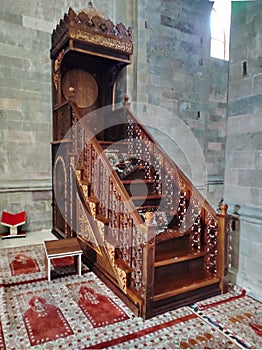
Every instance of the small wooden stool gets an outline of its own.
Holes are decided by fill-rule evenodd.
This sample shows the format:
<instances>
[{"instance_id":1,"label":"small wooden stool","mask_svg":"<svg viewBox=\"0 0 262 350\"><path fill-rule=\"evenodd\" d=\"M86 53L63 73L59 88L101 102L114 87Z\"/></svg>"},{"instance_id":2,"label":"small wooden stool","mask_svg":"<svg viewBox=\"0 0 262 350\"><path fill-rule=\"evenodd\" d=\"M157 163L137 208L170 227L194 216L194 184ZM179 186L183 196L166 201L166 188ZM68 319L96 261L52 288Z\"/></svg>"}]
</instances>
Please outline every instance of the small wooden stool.
<instances>
[{"instance_id":1,"label":"small wooden stool","mask_svg":"<svg viewBox=\"0 0 262 350\"><path fill-rule=\"evenodd\" d=\"M81 249L78 241L77 238L70 238L66 239L55 240L47 241L43 241L46 257L46 264L48 279L48 281L51 281L51 259L54 259L66 257L71 257L78 256L78 260L77 267L78 275L81 276L81 256L83 252Z\"/></svg>"}]
</instances>

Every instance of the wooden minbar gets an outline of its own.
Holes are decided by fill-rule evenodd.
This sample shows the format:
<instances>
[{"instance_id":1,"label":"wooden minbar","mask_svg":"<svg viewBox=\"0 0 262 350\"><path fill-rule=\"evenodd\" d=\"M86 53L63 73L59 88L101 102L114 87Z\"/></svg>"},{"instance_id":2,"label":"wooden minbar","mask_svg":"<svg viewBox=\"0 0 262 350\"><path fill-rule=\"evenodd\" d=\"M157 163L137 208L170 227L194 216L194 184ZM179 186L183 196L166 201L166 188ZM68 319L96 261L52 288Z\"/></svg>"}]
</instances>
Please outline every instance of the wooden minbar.
<instances>
[{"instance_id":1,"label":"wooden minbar","mask_svg":"<svg viewBox=\"0 0 262 350\"><path fill-rule=\"evenodd\" d=\"M130 65L133 48L131 30L121 23L116 25L90 3L86 9L75 13L71 8L53 32L51 54L52 63L53 117L52 164L53 174L53 233L60 239L77 238L83 253L82 259L130 308L134 313L146 319L167 311L225 292L227 288L229 219L224 203L217 212L199 192L193 184L166 153L132 111L132 105L126 95L126 66ZM122 96L122 105L116 104Z\"/></svg>"}]
</instances>

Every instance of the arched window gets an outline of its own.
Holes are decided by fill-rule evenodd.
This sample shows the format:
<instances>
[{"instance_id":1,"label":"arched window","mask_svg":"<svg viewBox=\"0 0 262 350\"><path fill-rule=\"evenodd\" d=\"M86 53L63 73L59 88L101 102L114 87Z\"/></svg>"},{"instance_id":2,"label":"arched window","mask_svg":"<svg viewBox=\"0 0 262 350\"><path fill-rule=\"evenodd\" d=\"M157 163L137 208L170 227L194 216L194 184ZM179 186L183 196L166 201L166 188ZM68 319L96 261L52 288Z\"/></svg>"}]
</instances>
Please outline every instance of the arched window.
<instances>
[{"instance_id":1,"label":"arched window","mask_svg":"<svg viewBox=\"0 0 262 350\"><path fill-rule=\"evenodd\" d=\"M229 60L229 45L230 33L231 11L231 0L215 0L213 6L210 19L211 39L211 49L210 53L211 57L213 57L225 60Z\"/></svg>"}]
</instances>

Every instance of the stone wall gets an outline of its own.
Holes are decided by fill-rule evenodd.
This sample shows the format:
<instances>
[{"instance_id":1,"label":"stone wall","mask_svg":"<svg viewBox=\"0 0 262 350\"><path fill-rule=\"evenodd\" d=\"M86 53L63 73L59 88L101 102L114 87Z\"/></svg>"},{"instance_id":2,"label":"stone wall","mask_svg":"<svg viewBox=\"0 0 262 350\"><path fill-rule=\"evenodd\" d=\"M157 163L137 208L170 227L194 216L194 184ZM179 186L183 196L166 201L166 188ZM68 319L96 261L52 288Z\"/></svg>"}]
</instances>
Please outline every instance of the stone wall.
<instances>
[{"instance_id":1,"label":"stone wall","mask_svg":"<svg viewBox=\"0 0 262 350\"><path fill-rule=\"evenodd\" d=\"M140 107L138 116L146 124L165 150L172 148L169 154L199 189L207 190L206 194L209 201L216 206L223 194L224 160L226 128L226 121L228 62L210 58L210 33L209 22L212 5L209 1L196 1L184 0L168 1L164 0L158 1L143 0L138 2L137 44L135 53L136 65L136 86L129 87L131 99L139 103ZM185 127L182 141L176 139L175 128L179 128L176 122L176 118L182 121ZM204 166L196 164L197 155L195 146L196 142L204 160ZM152 106L159 107L152 126ZM190 144L192 149L186 149ZM191 179L194 172L195 179Z\"/></svg>"},{"instance_id":2,"label":"stone wall","mask_svg":"<svg viewBox=\"0 0 262 350\"><path fill-rule=\"evenodd\" d=\"M52 139L51 90L51 64L49 55L51 44L51 33L70 6L76 11L85 8L89 2L85 0L72 1L60 0L55 1L51 0L0 0L0 138L0 152L1 156L0 169L0 211L7 210L14 213L25 209L27 213L27 223L24 228L30 231L51 228L51 166L50 143ZM130 5L124 9L122 0L97 0L94 5L114 21L115 17L128 26L132 26L132 23L126 23ZM6 231L6 227L0 226L0 232Z\"/></svg>"},{"instance_id":3,"label":"stone wall","mask_svg":"<svg viewBox=\"0 0 262 350\"><path fill-rule=\"evenodd\" d=\"M208 86L208 99L206 103L203 107L206 112L205 119L205 146L204 151L207 168L207 198L215 207L223 197L224 181L225 153L226 132L227 126L227 95L228 73L228 63L229 62L213 58L209 58L206 79Z\"/></svg>"},{"instance_id":4,"label":"stone wall","mask_svg":"<svg viewBox=\"0 0 262 350\"><path fill-rule=\"evenodd\" d=\"M260 272L262 268L261 256L262 252L262 214L261 210L262 202L262 55L262 9L260 1L232 2L232 23L230 49L229 90L227 139L226 150L225 189L224 199L230 204L230 209L239 220L239 229L235 231L236 239L240 243L235 245L232 253L235 264L233 271L237 284L245 288L254 295L262 299L262 280Z\"/></svg>"}]
</instances>

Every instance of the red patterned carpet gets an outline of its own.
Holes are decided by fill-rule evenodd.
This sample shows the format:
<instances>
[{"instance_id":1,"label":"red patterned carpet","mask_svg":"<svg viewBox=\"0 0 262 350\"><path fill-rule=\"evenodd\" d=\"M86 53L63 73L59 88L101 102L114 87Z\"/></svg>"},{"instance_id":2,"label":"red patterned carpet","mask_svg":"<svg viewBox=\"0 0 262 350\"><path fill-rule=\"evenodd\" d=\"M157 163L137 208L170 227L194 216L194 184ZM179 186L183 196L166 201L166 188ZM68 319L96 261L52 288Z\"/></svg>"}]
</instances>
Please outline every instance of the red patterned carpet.
<instances>
[{"instance_id":1,"label":"red patterned carpet","mask_svg":"<svg viewBox=\"0 0 262 350\"><path fill-rule=\"evenodd\" d=\"M14 248L0 249L0 308L1 312L0 333L0 350L57 349L100 349L104 348L117 349L188 349L238 349L245 348L258 349L262 348L261 321L258 317L261 312L261 303L246 295L244 291L237 289L224 295L214 297L199 303L172 311L145 321L135 316L94 274L83 267L84 274L80 277L72 271L72 265L65 269L65 265L73 261L61 261L58 265L70 275L57 277L48 283L44 263L44 251L41 245Z\"/></svg>"}]
</instances>

